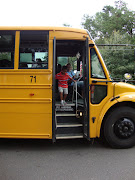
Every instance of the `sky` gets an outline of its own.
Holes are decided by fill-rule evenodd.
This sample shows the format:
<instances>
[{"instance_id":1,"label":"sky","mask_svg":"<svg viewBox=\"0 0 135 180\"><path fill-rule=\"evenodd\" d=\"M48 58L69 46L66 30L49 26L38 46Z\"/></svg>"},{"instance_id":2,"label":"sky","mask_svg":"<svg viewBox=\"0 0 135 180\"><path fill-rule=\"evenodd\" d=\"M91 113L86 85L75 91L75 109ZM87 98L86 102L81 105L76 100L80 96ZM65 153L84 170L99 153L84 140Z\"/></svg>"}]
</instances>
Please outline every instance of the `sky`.
<instances>
[{"instance_id":1,"label":"sky","mask_svg":"<svg viewBox=\"0 0 135 180\"><path fill-rule=\"evenodd\" d=\"M103 11L102 10L105 5L109 5L114 6L114 1L116 0L21 0L23 1L17 0L1 0L0 3L0 26L63 26L63 23L68 24L72 27L77 28L82 28L81 23L83 19L83 15L85 14L89 14L90 16L95 15L96 11L97 12ZM127 3L127 7L131 10L135 10L135 0L125 0L123 1Z\"/></svg>"}]
</instances>

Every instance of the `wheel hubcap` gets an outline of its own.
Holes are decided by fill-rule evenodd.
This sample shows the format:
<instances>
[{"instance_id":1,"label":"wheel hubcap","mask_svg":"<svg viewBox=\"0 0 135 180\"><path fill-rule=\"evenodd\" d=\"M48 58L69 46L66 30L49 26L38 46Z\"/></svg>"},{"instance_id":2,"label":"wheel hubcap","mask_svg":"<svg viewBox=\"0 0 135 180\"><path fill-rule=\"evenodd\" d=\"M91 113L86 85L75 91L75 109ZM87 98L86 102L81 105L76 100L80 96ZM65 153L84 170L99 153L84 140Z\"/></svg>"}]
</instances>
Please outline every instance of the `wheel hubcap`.
<instances>
[{"instance_id":1,"label":"wheel hubcap","mask_svg":"<svg viewBox=\"0 0 135 180\"><path fill-rule=\"evenodd\" d=\"M127 118L123 118L119 120L114 124L114 131L117 137L118 136L120 138L127 138L131 137L134 133L135 128L134 124L132 120Z\"/></svg>"}]
</instances>

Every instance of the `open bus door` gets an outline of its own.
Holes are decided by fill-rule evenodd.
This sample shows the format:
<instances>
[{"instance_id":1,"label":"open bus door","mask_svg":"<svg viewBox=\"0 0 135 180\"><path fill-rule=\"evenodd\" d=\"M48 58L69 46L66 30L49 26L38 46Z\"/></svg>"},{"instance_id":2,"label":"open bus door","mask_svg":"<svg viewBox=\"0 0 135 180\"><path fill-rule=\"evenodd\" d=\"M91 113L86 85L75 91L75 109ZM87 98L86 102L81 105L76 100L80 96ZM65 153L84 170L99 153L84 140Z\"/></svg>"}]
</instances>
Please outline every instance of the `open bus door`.
<instances>
[{"instance_id":1,"label":"open bus door","mask_svg":"<svg viewBox=\"0 0 135 180\"><path fill-rule=\"evenodd\" d=\"M84 43L80 41L57 41L56 43L56 39L54 36L53 45L53 106L52 104L53 118L52 116L53 124L52 128L53 136L53 141L54 143L56 139L66 139L83 138L90 139L89 136L89 54L88 47L89 49L88 42L88 38ZM74 110L78 108L77 97L74 103L68 103L66 106L69 108L65 108L65 110L63 111L59 111L64 109L60 106L59 102L56 102L55 98L56 92L56 83L55 79L56 69L56 57L58 54L62 54L65 53L65 55L70 54L71 48L69 50L70 45L74 46L74 50L76 47L76 51L77 51L81 44L82 53L83 71L83 79L84 83L83 94L83 101L84 99L83 106L83 117L82 119L80 115L80 120L76 110L74 113ZM66 47L63 50L68 49L67 53L66 51L62 52L62 45ZM72 113L68 110L72 109ZM56 45L57 47L57 54L56 53ZM75 109L71 106L75 106L76 108ZM58 104L60 108L57 108ZM83 120L81 123L81 119Z\"/></svg>"},{"instance_id":2,"label":"open bus door","mask_svg":"<svg viewBox=\"0 0 135 180\"><path fill-rule=\"evenodd\" d=\"M84 87L84 137L89 140L90 140L89 131L89 109L90 111L89 107L90 109L89 102L90 104L89 97L89 87L90 89L89 84L89 47L88 38L86 38L84 50L83 67L83 71Z\"/></svg>"},{"instance_id":3,"label":"open bus door","mask_svg":"<svg viewBox=\"0 0 135 180\"><path fill-rule=\"evenodd\" d=\"M53 79L52 84L53 82L52 87L52 139L54 143L56 140L56 124L55 109L55 97L56 83L55 79L56 69L56 39L54 36L53 45Z\"/></svg>"}]
</instances>

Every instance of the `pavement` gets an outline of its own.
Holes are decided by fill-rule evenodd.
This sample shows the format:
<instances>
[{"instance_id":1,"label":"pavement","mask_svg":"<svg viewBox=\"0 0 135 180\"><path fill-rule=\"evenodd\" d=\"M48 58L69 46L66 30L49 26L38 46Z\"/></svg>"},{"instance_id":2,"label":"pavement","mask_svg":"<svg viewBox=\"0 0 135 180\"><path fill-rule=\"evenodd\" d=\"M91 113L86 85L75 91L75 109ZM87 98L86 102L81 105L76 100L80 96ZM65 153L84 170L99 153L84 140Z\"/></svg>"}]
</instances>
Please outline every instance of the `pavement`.
<instances>
[{"instance_id":1,"label":"pavement","mask_svg":"<svg viewBox=\"0 0 135 180\"><path fill-rule=\"evenodd\" d=\"M16 139L0 139L0 180L135 180L135 147L128 149L113 149L107 146L105 146L99 141L97 141L92 144L83 139L79 140L60 140L54 144L48 140L32 140L24 139L26 140Z\"/></svg>"}]
</instances>

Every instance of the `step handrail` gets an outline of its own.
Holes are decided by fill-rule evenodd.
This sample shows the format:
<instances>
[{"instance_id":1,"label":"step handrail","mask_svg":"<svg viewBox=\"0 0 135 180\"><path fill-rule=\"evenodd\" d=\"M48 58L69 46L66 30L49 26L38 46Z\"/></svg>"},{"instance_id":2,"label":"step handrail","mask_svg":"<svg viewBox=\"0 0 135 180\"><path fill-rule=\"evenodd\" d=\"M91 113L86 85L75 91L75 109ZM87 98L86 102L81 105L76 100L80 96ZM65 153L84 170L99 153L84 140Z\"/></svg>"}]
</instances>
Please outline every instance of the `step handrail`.
<instances>
[{"instance_id":1,"label":"step handrail","mask_svg":"<svg viewBox=\"0 0 135 180\"><path fill-rule=\"evenodd\" d=\"M75 82L73 88L73 92L72 101L73 103L74 95L74 91L76 94L76 99L75 97L76 100L76 104L75 102L76 106L76 116L77 114L77 110L78 104L77 95L79 95L83 100L83 98L77 91L77 83L79 80Z\"/></svg>"},{"instance_id":2,"label":"step handrail","mask_svg":"<svg viewBox=\"0 0 135 180\"><path fill-rule=\"evenodd\" d=\"M75 82L76 92L76 115L77 113L77 104L78 106L77 99L77 82Z\"/></svg>"}]
</instances>

